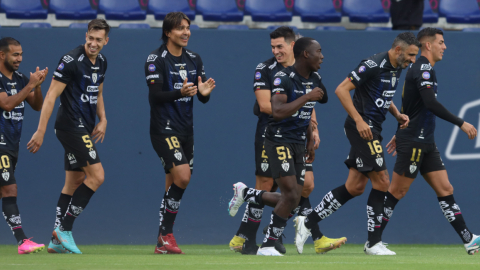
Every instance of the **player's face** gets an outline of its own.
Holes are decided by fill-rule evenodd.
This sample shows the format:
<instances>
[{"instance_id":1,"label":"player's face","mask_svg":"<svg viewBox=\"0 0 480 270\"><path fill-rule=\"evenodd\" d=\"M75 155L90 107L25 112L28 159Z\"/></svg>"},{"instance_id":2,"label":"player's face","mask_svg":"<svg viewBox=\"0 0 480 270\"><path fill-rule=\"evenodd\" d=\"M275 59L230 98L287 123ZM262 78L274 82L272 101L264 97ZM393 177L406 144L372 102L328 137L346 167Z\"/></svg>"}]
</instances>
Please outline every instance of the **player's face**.
<instances>
[{"instance_id":1,"label":"player's face","mask_svg":"<svg viewBox=\"0 0 480 270\"><path fill-rule=\"evenodd\" d=\"M282 64L286 63L293 53L293 47L294 43L293 41L289 44L286 42L284 37L279 37L281 38L271 39L271 44L272 52L276 59L280 64Z\"/></svg>"},{"instance_id":2,"label":"player's face","mask_svg":"<svg viewBox=\"0 0 480 270\"><path fill-rule=\"evenodd\" d=\"M187 20L183 19L179 25L171 30L168 34L167 32L168 41L179 47L186 47L191 34L190 30L190 26Z\"/></svg>"},{"instance_id":3,"label":"player's face","mask_svg":"<svg viewBox=\"0 0 480 270\"><path fill-rule=\"evenodd\" d=\"M435 62L440 61L442 60L444 51L446 48L445 42L443 36L444 35L436 34L436 38L431 45L432 47L432 54Z\"/></svg>"},{"instance_id":4,"label":"player's face","mask_svg":"<svg viewBox=\"0 0 480 270\"><path fill-rule=\"evenodd\" d=\"M396 47L400 49L400 53L397 58L396 61L397 61L397 65L404 69L410 65L411 63L415 63L417 54L418 54L419 49L417 46L413 45L409 45L406 49L402 51L400 46Z\"/></svg>"},{"instance_id":5,"label":"player's face","mask_svg":"<svg viewBox=\"0 0 480 270\"><path fill-rule=\"evenodd\" d=\"M4 62L3 60L4 65L7 69L8 70L12 72L18 70L19 66L22 61L22 53L23 55L22 47L19 45L9 45L9 51L5 53L2 52L2 55L4 55Z\"/></svg>"},{"instance_id":6,"label":"player's face","mask_svg":"<svg viewBox=\"0 0 480 270\"><path fill-rule=\"evenodd\" d=\"M99 53L102 50L103 46L107 44L109 39L106 35L106 34L105 30L101 29L102 30L91 30L86 33L86 37L85 50L89 57L96 57Z\"/></svg>"},{"instance_id":7,"label":"player's face","mask_svg":"<svg viewBox=\"0 0 480 270\"><path fill-rule=\"evenodd\" d=\"M324 57L322 53L322 50L320 45L317 41L313 41L311 45L309 46L307 51L308 53L308 57L307 62L309 66L309 68L313 71L320 69L320 66L323 61Z\"/></svg>"}]
</instances>

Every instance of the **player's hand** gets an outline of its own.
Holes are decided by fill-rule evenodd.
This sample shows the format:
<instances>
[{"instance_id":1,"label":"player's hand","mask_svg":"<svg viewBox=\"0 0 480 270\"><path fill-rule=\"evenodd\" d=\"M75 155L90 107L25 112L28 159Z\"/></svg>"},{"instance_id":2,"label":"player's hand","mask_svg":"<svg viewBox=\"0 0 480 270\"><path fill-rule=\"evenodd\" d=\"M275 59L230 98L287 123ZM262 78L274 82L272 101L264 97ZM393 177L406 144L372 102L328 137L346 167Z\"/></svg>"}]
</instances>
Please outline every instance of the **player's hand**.
<instances>
[{"instance_id":1,"label":"player's hand","mask_svg":"<svg viewBox=\"0 0 480 270\"><path fill-rule=\"evenodd\" d=\"M37 86L40 86L45 80L48 73L48 67L47 67L43 70L41 70L42 75L41 79L38 84Z\"/></svg>"},{"instance_id":2,"label":"player's hand","mask_svg":"<svg viewBox=\"0 0 480 270\"><path fill-rule=\"evenodd\" d=\"M37 130L33 135L31 139L27 144L27 149L32 153L37 153L43 143L44 135L44 133Z\"/></svg>"},{"instance_id":3,"label":"player's hand","mask_svg":"<svg viewBox=\"0 0 480 270\"><path fill-rule=\"evenodd\" d=\"M360 121L356 123L357 129L360 135L363 139L368 141L373 140L373 136L370 128L368 124L362 119Z\"/></svg>"},{"instance_id":4,"label":"player's hand","mask_svg":"<svg viewBox=\"0 0 480 270\"><path fill-rule=\"evenodd\" d=\"M309 102L310 101L318 101L322 100L324 93L322 89L318 87L315 87L311 92L307 94Z\"/></svg>"},{"instance_id":5,"label":"player's hand","mask_svg":"<svg viewBox=\"0 0 480 270\"><path fill-rule=\"evenodd\" d=\"M468 135L469 139L474 139L477 135L477 131L474 126L465 121L461 127L461 130L465 132Z\"/></svg>"},{"instance_id":6,"label":"player's hand","mask_svg":"<svg viewBox=\"0 0 480 270\"><path fill-rule=\"evenodd\" d=\"M387 153L390 154L393 152L393 157L396 156L397 153L396 148L396 136L394 135L390 142L386 145L387 149Z\"/></svg>"},{"instance_id":7,"label":"player's hand","mask_svg":"<svg viewBox=\"0 0 480 270\"><path fill-rule=\"evenodd\" d=\"M404 128L408 127L408 125L410 121L408 115L403 114L399 114L397 118L397 120L400 124L400 129L406 129Z\"/></svg>"},{"instance_id":8,"label":"player's hand","mask_svg":"<svg viewBox=\"0 0 480 270\"><path fill-rule=\"evenodd\" d=\"M320 140L318 132L318 129L317 131L313 131L313 134L312 134L314 142L314 150L318 149L319 148Z\"/></svg>"},{"instance_id":9,"label":"player's hand","mask_svg":"<svg viewBox=\"0 0 480 270\"><path fill-rule=\"evenodd\" d=\"M211 91L216 87L214 79L210 78L205 82L203 84L201 76L198 76L198 90L203 96L207 96L210 95Z\"/></svg>"},{"instance_id":10,"label":"player's hand","mask_svg":"<svg viewBox=\"0 0 480 270\"><path fill-rule=\"evenodd\" d=\"M100 141L102 144L105 136L107 123L106 119L101 121L99 121L99 122L95 127L91 135L92 139L95 140L95 144L96 143L100 140L102 141Z\"/></svg>"},{"instance_id":11,"label":"player's hand","mask_svg":"<svg viewBox=\"0 0 480 270\"><path fill-rule=\"evenodd\" d=\"M188 82L188 78L185 78L183 85L180 91L181 91L182 96L192 96L196 95L197 91L197 86L193 86L195 85L192 83L186 83Z\"/></svg>"},{"instance_id":12,"label":"player's hand","mask_svg":"<svg viewBox=\"0 0 480 270\"><path fill-rule=\"evenodd\" d=\"M310 142L311 143L307 143L307 153L305 154L306 160L305 162L310 164L313 163L313 162L315 158L315 152L314 143Z\"/></svg>"},{"instance_id":13,"label":"player's hand","mask_svg":"<svg viewBox=\"0 0 480 270\"><path fill-rule=\"evenodd\" d=\"M39 85L40 81L42 80L42 76L43 72L39 70L39 68L37 65L36 71L33 73L30 72L30 78L29 83L32 87L33 88Z\"/></svg>"}]
</instances>

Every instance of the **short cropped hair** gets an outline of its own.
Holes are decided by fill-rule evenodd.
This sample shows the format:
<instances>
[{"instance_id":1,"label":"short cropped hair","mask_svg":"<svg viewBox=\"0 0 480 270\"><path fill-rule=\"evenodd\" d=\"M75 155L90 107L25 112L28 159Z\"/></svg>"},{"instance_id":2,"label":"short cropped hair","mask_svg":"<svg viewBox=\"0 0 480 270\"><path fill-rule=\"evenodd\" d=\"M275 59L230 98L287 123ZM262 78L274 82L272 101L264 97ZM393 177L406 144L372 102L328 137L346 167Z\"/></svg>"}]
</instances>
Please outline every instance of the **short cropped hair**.
<instances>
[{"instance_id":1,"label":"short cropped hair","mask_svg":"<svg viewBox=\"0 0 480 270\"><path fill-rule=\"evenodd\" d=\"M170 32L181 24L182 20L186 20L190 26L191 20L182 12L169 12L165 17L163 21L163 25L162 27L163 31L162 34L162 39L165 45L167 43L168 39L168 38L166 34Z\"/></svg>"},{"instance_id":2,"label":"short cropped hair","mask_svg":"<svg viewBox=\"0 0 480 270\"><path fill-rule=\"evenodd\" d=\"M0 40L0 51L7 53L9 50L9 45L13 45L17 46L21 45L19 41L11 37L5 37L1 39Z\"/></svg>"},{"instance_id":3,"label":"short cropped hair","mask_svg":"<svg viewBox=\"0 0 480 270\"><path fill-rule=\"evenodd\" d=\"M105 36L108 36L110 29L110 27L106 20L102 19L94 19L88 23L88 31L95 30L105 30Z\"/></svg>"},{"instance_id":4,"label":"short cropped hair","mask_svg":"<svg viewBox=\"0 0 480 270\"><path fill-rule=\"evenodd\" d=\"M418 40L413 33L409 32L405 32L401 33L395 38L393 43L392 45L392 49L393 49L398 46L400 46L404 49L409 46L412 45L414 45L418 47L419 48L421 48L421 44Z\"/></svg>"},{"instance_id":5,"label":"short cropped hair","mask_svg":"<svg viewBox=\"0 0 480 270\"><path fill-rule=\"evenodd\" d=\"M295 43L293 50L295 59L302 55L303 52L313 43L314 39L309 37L301 37L303 38L299 38Z\"/></svg>"},{"instance_id":6,"label":"short cropped hair","mask_svg":"<svg viewBox=\"0 0 480 270\"><path fill-rule=\"evenodd\" d=\"M281 26L279 27L270 33L270 38L272 39L276 39L282 37L285 39L285 42L290 42L295 41L295 33L293 29L287 26Z\"/></svg>"},{"instance_id":7,"label":"short cropped hair","mask_svg":"<svg viewBox=\"0 0 480 270\"><path fill-rule=\"evenodd\" d=\"M443 36L443 31L440 29L429 27L427 27L423 29L417 34L417 39L419 42L423 42L421 41L426 38L431 38L435 39L437 33Z\"/></svg>"}]
</instances>

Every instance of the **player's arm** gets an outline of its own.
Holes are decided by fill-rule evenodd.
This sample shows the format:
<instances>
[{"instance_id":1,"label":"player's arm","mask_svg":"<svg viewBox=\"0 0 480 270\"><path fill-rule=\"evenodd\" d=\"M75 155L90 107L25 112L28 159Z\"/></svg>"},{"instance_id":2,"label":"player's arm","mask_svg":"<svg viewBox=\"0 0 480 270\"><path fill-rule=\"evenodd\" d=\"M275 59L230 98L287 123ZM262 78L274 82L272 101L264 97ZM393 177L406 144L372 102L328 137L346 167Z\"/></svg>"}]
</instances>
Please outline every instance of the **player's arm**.
<instances>
[{"instance_id":1,"label":"player's arm","mask_svg":"<svg viewBox=\"0 0 480 270\"><path fill-rule=\"evenodd\" d=\"M319 103L324 104L328 102L328 96L326 88L320 80L319 86L320 90L321 88L323 92L323 96L322 99L318 101Z\"/></svg>"},{"instance_id":2,"label":"player's arm","mask_svg":"<svg viewBox=\"0 0 480 270\"><path fill-rule=\"evenodd\" d=\"M310 124L312 128L312 137L314 141L314 148L315 150L318 149L320 142L318 127L318 123L316 117L316 112L314 108L312 111L312 114Z\"/></svg>"},{"instance_id":3,"label":"player's arm","mask_svg":"<svg viewBox=\"0 0 480 270\"><path fill-rule=\"evenodd\" d=\"M99 90L97 98L97 115L99 119L99 121L95 127L91 135L96 144L99 140L103 143L106 131L107 123L103 97L103 82L99 85Z\"/></svg>"},{"instance_id":4,"label":"player's arm","mask_svg":"<svg viewBox=\"0 0 480 270\"><path fill-rule=\"evenodd\" d=\"M402 129L406 128L408 126L409 122L410 121L408 116L404 114L400 113L396 106L394 104L392 100L389 109L389 111L397 120L400 123L399 128Z\"/></svg>"},{"instance_id":5,"label":"player's arm","mask_svg":"<svg viewBox=\"0 0 480 270\"><path fill-rule=\"evenodd\" d=\"M307 150L306 155L305 155L307 159L304 161L307 163L313 163L313 162L315 158L315 145L313 137L313 131L312 122L310 122L308 127L307 130L307 138L310 138L307 140L307 144L306 149Z\"/></svg>"},{"instance_id":6,"label":"player's arm","mask_svg":"<svg viewBox=\"0 0 480 270\"><path fill-rule=\"evenodd\" d=\"M255 91L255 95L257 100L260 112L264 113L268 115L271 115L272 113L271 96L271 91L267 89L260 89Z\"/></svg>"},{"instance_id":7,"label":"player's arm","mask_svg":"<svg viewBox=\"0 0 480 270\"><path fill-rule=\"evenodd\" d=\"M48 73L48 67L46 67L43 71L43 75L41 80L38 85L34 88L34 91L30 92L26 99L26 100L31 107L36 111L40 111L42 107L43 103L43 96L41 90L41 85L44 81L45 80Z\"/></svg>"},{"instance_id":8,"label":"player's arm","mask_svg":"<svg viewBox=\"0 0 480 270\"><path fill-rule=\"evenodd\" d=\"M185 96L193 96L197 94L197 87L192 83L188 83L188 79L186 78L183 83L181 90L169 91L163 91L163 81L161 81L149 84L149 100L156 104L172 102L176 100Z\"/></svg>"},{"instance_id":9,"label":"player's arm","mask_svg":"<svg viewBox=\"0 0 480 270\"><path fill-rule=\"evenodd\" d=\"M307 103L307 102L320 100L322 98L323 92L320 88L316 87L309 93L300 97L297 99L287 104L287 95L283 93L277 91L272 97L272 115L275 121L279 121L288 117L292 115Z\"/></svg>"},{"instance_id":10,"label":"player's arm","mask_svg":"<svg viewBox=\"0 0 480 270\"><path fill-rule=\"evenodd\" d=\"M27 148L30 152L35 153L39 150L43 142L44 137L49 119L50 119L56 100L64 90L66 86L66 84L62 82L52 79L50 87L47 93L43 104L41 113L39 123L37 130L33 135L31 139L27 144Z\"/></svg>"},{"instance_id":11,"label":"player's arm","mask_svg":"<svg viewBox=\"0 0 480 270\"><path fill-rule=\"evenodd\" d=\"M0 96L0 106L3 110L8 111L12 110L28 97L32 89L38 87L44 79L43 75L44 71L39 70L39 66L34 74L30 73L30 79L27 85L18 93L9 97L5 89L1 89Z\"/></svg>"},{"instance_id":12,"label":"player's arm","mask_svg":"<svg viewBox=\"0 0 480 270\"><path fill-rule=\"evenodd\" d=\"M199 68L196 73L201 75L197 77L199 78L197 82L198 88L197 98L200 100L199 101L205 104L209 101L211 92L216 87L214 79L210 78L207 80L205 73L203 62L200 56L198 54L196 58L197 60L197 67L201 67L201 71Z\"/></svg>"}]
</instances>

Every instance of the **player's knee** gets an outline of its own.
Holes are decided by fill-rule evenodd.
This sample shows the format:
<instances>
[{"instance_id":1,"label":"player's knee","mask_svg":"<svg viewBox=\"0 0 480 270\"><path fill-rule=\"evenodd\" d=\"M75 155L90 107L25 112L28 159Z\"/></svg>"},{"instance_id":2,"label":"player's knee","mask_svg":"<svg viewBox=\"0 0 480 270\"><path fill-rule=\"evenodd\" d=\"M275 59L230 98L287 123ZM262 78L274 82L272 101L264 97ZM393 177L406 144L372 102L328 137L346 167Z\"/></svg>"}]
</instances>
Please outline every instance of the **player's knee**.
<instances>
[{"instance_id":1,"label":"player's knee","mask_svg":"<svg viewBox=\"0 0 480 270\"><path fill-rule=\"evenodd\" d=\"M454 189L452 185L451 184L447 184L449 185L444 186L442 191L444 191L442 192L446 195L444 196L452 195L454 191Z\"/></svg>"},{"instance_id":2,"label":"player's knee","mask_svg":"<svg viewBox=\"0 0 480 270\"><path fill-rule=\"evenodd\" d=\"M17 191L16 187L13 186L15 185L7 185L9 186L4 186L1 190L1 197L17 197Z\"/></svg>"},{"instance_id":3,"label":"player's knee","mask_svg":"<svg viewBox=\"0 0 480 270\"><path fill-rule=\"evenodd\" d=\"M395 198L399 200L405 197L408 191L409 191L409 187L402 187L404 188L389 189L389 191Z\"/></svg>"},{"instance_id":4,"label":"player's knee","mask_svg":"<svg viewBox=\"0 0 480 270\"><path fill-rule=\"evenodd\" d=\"M175 184L179 187L183 189L186 189L190 181L190 178L188 177L183 177L179 178L179 179L175 181Z\"/></svg>"},{"instance_id":5,"label":"player's knee","mask_svg":"<svg viewBox=\"0 0 480 270\"><path fill-rule=\"evenodd\" d=\"M98 188L99 187L104 183L104 173L94 173L90 178L90 182L95 186Z\"/></svg>"},{"instance_id":6,"label":"player's knee","mask_svg":"<svg viewBox=\"0 0 480 270\"><path fill-rule=\"evenodd\" d=\"M345 185L348 192L354 197L359 196L363 194L366 186L361 183L357 183L354 185L349 185L347 184Z\"/></svg>"}]
</instances>

